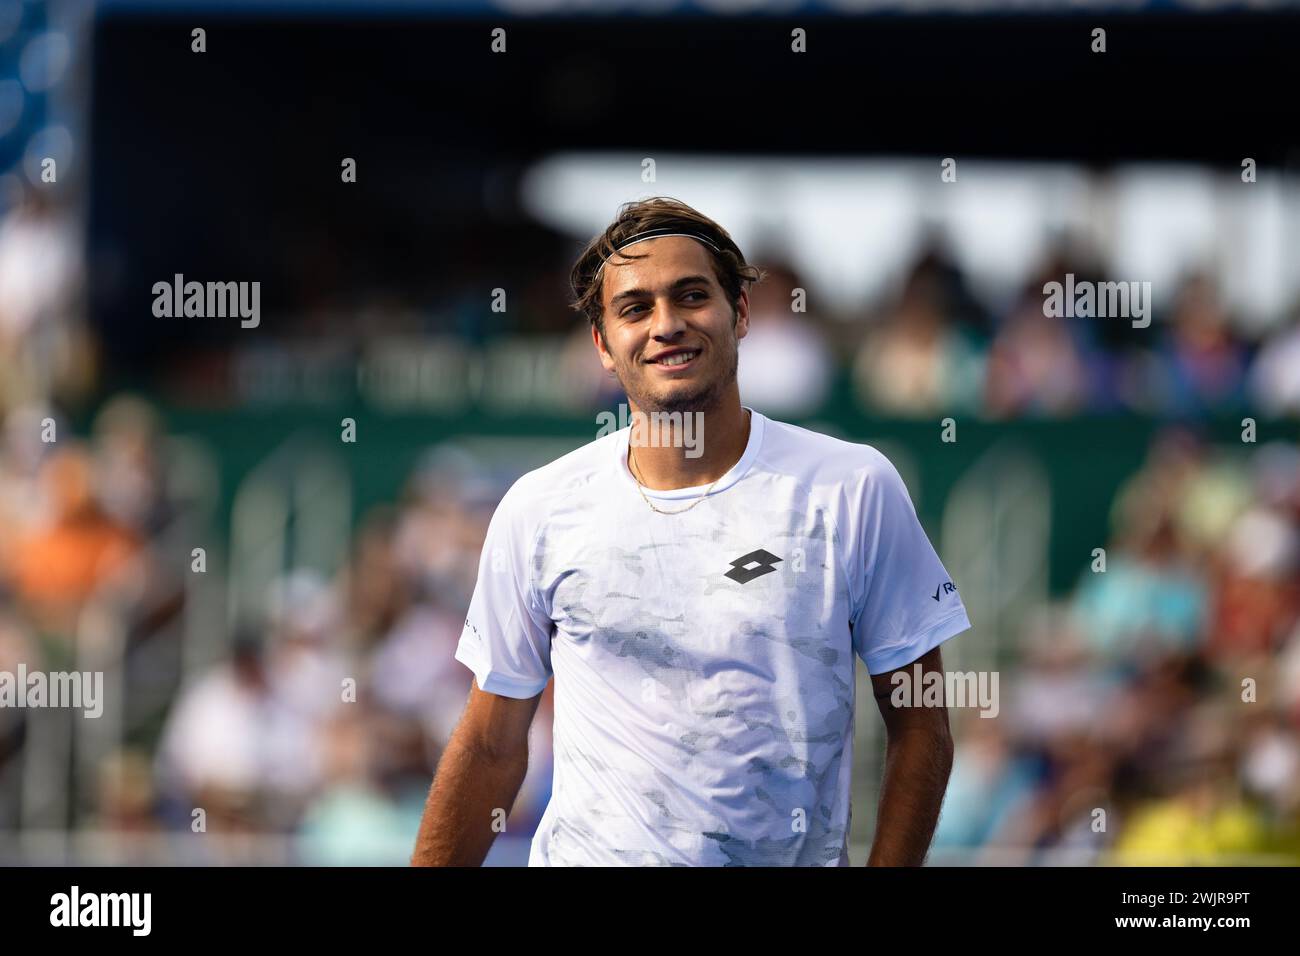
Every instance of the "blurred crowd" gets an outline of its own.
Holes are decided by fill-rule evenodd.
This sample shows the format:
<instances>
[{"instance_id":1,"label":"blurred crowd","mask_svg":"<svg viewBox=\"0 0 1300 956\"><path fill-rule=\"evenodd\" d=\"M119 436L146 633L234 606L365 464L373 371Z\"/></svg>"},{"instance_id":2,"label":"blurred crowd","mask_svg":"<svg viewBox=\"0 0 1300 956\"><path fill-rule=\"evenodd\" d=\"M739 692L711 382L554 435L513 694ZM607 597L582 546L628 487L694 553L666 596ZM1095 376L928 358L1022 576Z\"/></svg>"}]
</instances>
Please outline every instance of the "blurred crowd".
<instances>
[{"instance_id":1,"label":"blurred crowd","mask_svg":"<svg viewBox=\"0 0 1300 956\"><path fill-rule=\"evenodd\" d=\"M297 569L268 582L261 612L235 620L203 666L182 668L157 645L185 640L191 557L183 527L191 505L167 474L168 438L148 404L123 396L106 405L86 438L40 443L33 412L10 414L0 449L0 671L67 669L94 657L95 621L109 615L121 633L128 694L138 706L152 685L167 684L156 710L135 706L89 780L66 774L73 796L56 818L30 802L42 794L22 779L42 763L32 723L56 717L0 708L0 832L26 827L91 828L120 835L125 858L146 861L162 852L141 837L171 834L194 863L263 861L270 838L284 838L281 860L314 863L404 863L434 768L469 692L471 676L452 656L476 575L482 539L505 481L454 453L432 451L413 472L396 502L373 508L356 527L346 564L331 576ZM1164 862L1300 860L1300 447L1288 442L1224 449L1177 428L1161 433L1144 464L1115 495L1112 535L1067 596L1031 614L1018 651L1001 665L1001 713L993 720L954 710L958 754L935 845L938 860L1005 862ZM520 862L549 795L551 691L547 688L534 727L529 775L502 840L503 859ZM245 843L189 839L201 833L251 839Z\"/></svg>"},{"instance_id":2,"label":"blurred crowd","mask_svg":"<svg viewBox=\"0 0 1300 956\"><path fill-rule=\"evenodd\" d=\"M78 434L65 409L105 389L66 218L32 191L0 223L0 671L65 670L95 661L121 672L126 700L88 749L57 749L59 714L0 707L0 862L16 862L6 837L21 831L90 831L122 837L114 860L213 862L405 863L433 770L469 692L471 674L452 658L492 509L511 479L442 450L421 461L392 500L358 521L342 568L289 569L267 581L263 603L228 615L218 548L206 567L217 601L197 604L192 542L223 527L200 503L202 490L158 408L121 392ZM1015 658L1002 663L1003 712L996 720L956 712L958 752L935 851L994 862L1049 862L1057 851L1103 862L1197 862L1212 858L1300 860L1300 447L1283 443L1228 451L1170 429L1115 498L1112 538L1069 595L1034 614ZM1300 413L1300 309L1252 339L1224 305L1208 273L1191 274L1145 330L1123 319L1047 318L1041 286L1054 277L1104 278L1084 257L1053 255L1017 296L990 306L936 244L922 250L894 293L853 320L825 315L793 267L765 260L769 278L753 290L751 335L741 345L741 390L747 401L779 417L816 414L842 377L865 410L887 417L965 414L997 419L1113 412L1179 417L1244 411ZM589 335L547 285L531 282L523 310L494 318L493 333L548 333L567 340L565 377L582 401L602 407L618 393L593 358ZM550 793L550 688L535 720L529 774L500 842L500 859L520 863ZM199 641L198 614L220 618L215 643ZM789 308L804 289L808 311ZM366 333L386 331L379 313Z\"/></svg>"},{"instance_id":3,"label":"blurred crowd","mask_svg":"<svg viewBox=\"0 0 1300 956\"><path fill-rule=\"evenodd\" d=\"M1300 302L1264 336L1250 334L1223 301L1209 272L1190 272L1145 328L1126 317L1054 317L1045 313L1044 285L1074 276L1076 283L1105 281L1109 278L1083 254L1052 252L1018 294L988 305L972 291L968 279L937 242L921 250L895 293L863 315L828 323L790 310L793 291L802 287L814 303L817 297L790 267L771 268L770 282L757 286L750 337L742 345L742 382L775 412L812 413L825 401L837 354L848 361L853 396L863 410L877 415L928 418L951 414L997 420L1119 412L1191 417L1251 408L1272 416L1300 412Z\"/></svg>"},{"instance_id":4,"label":"blurred crowd","mask_svg":"<svg viewBox=\"0 0 1300 956\"><path fill-rule=\"evenodd\" d=\"M994 293L981 287L948 255L942 236L928 237L880 298L845 311L826 307L826 298L777 249L756 258L768 276L751 290L751 331L741 344L740 380L748 402L773 415L814 416L831 400L846 397L867 414L897 418L951 415L997 420L1116 413L1189 418L1246 411L1272 416L1300 414L1300 299L1282 315L1240 316L1226 303L1211 264L1189 269L1174 288L1154 289L1144 318L1047 315L1044 288L1048 282L1100 283L1115 281L1086 243L1065 237L1048 248L1022 288ZM515 394L523 407L554 410L608 406L622 394L594 356L589 331L567 305L566 264L578 246L540 226L518 227L518 236L502 241L500 256L522 247L510 283L485 271L493 256L480 247L478 266L456 260L457 273L410 289L406 300L379 286L331 299L303 291L296 310L280 313L254 337L237 335L234 326L207 325L200 344L177 326L175 356L131 373L154 375L147 385L192 401L241 403L241 360L280 358L277 374L289 378L297 365L328 384L356 380L356 359L381 342L439 341L459 358L505 339L529 344L536 358L554 341L561 355L550 381L520 391L518 365L507 365L499 387ZM112 374L97 364L106 347L81 320L85 280L72 222L40 189L22 188L6 199L14 206L0 221L0 403L56 397L71 403L87 400ZM341 252L323 235L304 253L293 288L308 288L307 273L330 274ZM494 289L509 285L508 310L493 311ZM129 354L128 337L113 343L117 356Z\"/></svg>"},{"instance_id":5,"label":"blurred crowd","mask_svg":"<svg viewBox=\"0 0 1300 956\"><path fill-rule=\"evenodd\" d=\"M1015 294L991 301L974 293L969 278L936 240L920 249L891 294L846 316L821 308L819 292L787 262L769 257L760 262L769 275L751 290L751 332L740 344L740 383L748 401L772 415L814 416L832 397L837 378L847 377L850 397L863 412L883 417L924 418L952 415L998 420L1118 413L1191 418L1249 410L1267 415L1300 414L1300 301L1260 332L1227 306L1209 270L1190 271L1168 296L1155 295L1154 315L1145 318L1046 315L1044 286L1050 282L1101 283L1113 278L1069 242L1048 253L1031 279ZM617 395L617 388L591 364L589 335L585 329L571 333L570 370L586 401L603 401Z\"/></svg>"},{"instance_id":6,"label":"blurred crowd","mask_svg":"<svg viewBox=\"0 0 1300 956\"><path fill-rule=\"evenodd\" d=\"M996 720L961 711L953 777L936 839L938 852L974 851L976 862L1025 863L1055 861L1157 865L1247 862L1300 862L1300 448L1290 443L1267 444L1249 453L1207 446L1182 429L1171 429L1153 443L1145 464L1115 496L1110 543L1092 561L1069 596L1032 616L1018 655L1003 668L1004 710Z\"/></svg>"},{"instance_id":7,"label":"blurred crowd","mask_svg":"<svg viewBox=\"0 0 1300 956\"><path fill-rule=\"evenodd\" d=\"M40 749L37 722L80 719L52 712L0 707L0 834L17 829L94 829L126 837L119 850L131 862L173 858L178 851L143 838L200 833L254 840L188 840L179 852L191 862L274 862L257 843L287 838L281 862L382 864L406 862L434 767L469 694L471 674L452 657L477 572L480 545L502 486L445 453L433 453L415 471L397 503L372 509L356 528L346 564L331 575L295 569L267 583L265 602L256 612L235 617L218 645L168 654L165 646L193 640L185 616L210 612L193 606L191 535L183 532L195 507L170 473L168 439L153 408L138 399L122 395L99 413L88 438L41 442L38 413L22 409L7 418L0 453L0 672L122 668L127 699L116 733L88 780ZM535 724L529 775L507 824L507 834L531 835L549 796L550 689ZM120 662L100 650L106 633L118 633ZM153 712L144 703L159 683L168 685ZM62 812L52 813L42 801L56 798ZM221 568L203 567L219 584Z\"/></svg>"}]
</instances>

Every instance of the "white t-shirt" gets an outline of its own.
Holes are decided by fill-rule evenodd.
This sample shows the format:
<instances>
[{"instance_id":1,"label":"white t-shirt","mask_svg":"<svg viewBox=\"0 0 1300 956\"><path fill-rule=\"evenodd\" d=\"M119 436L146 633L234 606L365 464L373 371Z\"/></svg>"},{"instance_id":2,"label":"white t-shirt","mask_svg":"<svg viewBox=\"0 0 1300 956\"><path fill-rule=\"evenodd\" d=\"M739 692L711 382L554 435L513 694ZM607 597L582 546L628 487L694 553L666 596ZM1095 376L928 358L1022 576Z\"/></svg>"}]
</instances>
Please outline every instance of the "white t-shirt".
<instances>
[{"instance_id":1,"label":"white t-shirt","mask_svg":"<svg viewBox=\"0 0 1300 956\"><path fill-rule=\"evenodd\" d=\"M906 665L970 625L964 606L917 519L905 486L893 465L877 450L772 420L752 410L750 437L741 459L693 509L679 514L656 514L642 498L627 466L628 428L615 431L521 477L504 496L489 525L476 586L455 657L473 671L481 690L516 698L533 698L555 677L553 794L532 843L529 865L847 865L856 654L874 675ZM706 487L645 492L665 510L683 509Z\"/></svg>"}]
</instances>

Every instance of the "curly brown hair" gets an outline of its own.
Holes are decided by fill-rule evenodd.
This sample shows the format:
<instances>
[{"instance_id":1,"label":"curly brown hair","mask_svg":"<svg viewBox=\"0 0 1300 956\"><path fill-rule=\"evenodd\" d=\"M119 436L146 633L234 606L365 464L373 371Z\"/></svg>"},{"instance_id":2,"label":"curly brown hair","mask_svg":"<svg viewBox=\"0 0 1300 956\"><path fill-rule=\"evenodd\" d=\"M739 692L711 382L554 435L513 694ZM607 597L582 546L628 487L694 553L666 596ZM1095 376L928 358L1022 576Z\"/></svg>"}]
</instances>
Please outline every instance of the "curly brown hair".
<instances>
[{"instance_id":1,"label":"curly brown hair","mask_svg":"<svg viewBox=\"0 0 1300 956\"><path fill-rule=\"evenodd\" d=\"M642 232L667 227L700 234L708 238L717 249L706 248L713 260L715 274L734 309L744 284L760 282L766 273L762 270L746 263L743 254L727 232L714 221L683 202L669 197L654 197L623 204L611 225L588 243L571 270L570 283L574 297L570 307L583 313L603 337L603 274L600 266L628 239ZM647 256L618 252L620 257L635 259Z\"/></svg>"}]
</instances>

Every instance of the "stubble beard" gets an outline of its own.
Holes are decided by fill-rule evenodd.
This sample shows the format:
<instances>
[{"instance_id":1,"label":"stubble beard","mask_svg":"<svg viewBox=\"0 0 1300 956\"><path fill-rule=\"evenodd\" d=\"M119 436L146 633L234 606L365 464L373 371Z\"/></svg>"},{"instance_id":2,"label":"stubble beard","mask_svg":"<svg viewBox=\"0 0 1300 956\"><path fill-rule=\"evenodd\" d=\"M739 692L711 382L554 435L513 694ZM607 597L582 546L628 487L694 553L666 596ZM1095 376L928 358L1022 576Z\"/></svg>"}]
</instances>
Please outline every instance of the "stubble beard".
<instances>
[{"instance_id":1,"label":"stubble beard","mask_svg":"<svg viewBox=\"0 0 1300 956\"><path fill-rule=\"evenodd\" d=\"M691 392L676 392L665 396L655 395L650 389L632 389L626 380L620 379L620 383L631 401L644 412L689 413L711 411L719 406L729 386L736 381L738 366L738 350L733 343L728 358L725 372L710 382L702 383L698 390Z\"/></svg>"},{"instance_id":2,"label":"stubble beard","mask_svg":"<svg viewBox=\"0 0 1300 956\"><path fill-rule=\"evenodd\" d=\"M698 391L661 397L652 394L650 390L629 388L629 380L637 378L632 375L618 375L620 383L628 397L638 408L647 413L660 412L673 413L710 412L720 405L727 390L736 380L738 369L738 342L733 335L726 368L723 374L713 381L702 385ZM733 334L735 328L738 311L733 307Z\"/></svg>"}]
</instances>

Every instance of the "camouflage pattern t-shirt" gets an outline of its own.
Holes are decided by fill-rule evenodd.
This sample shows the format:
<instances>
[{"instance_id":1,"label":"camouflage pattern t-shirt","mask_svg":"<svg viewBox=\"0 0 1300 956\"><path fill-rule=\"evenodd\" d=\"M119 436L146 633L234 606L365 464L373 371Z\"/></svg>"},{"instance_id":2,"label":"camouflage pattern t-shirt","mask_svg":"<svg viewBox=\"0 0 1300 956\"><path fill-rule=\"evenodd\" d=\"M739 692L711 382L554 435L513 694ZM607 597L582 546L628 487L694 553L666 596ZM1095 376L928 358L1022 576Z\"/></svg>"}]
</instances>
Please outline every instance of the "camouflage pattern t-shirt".
<instances>
[{"instance_id":1,"label":"camouflage pattern t-shirt","mask_svg":"<svg viewBox=\"0 0 1300 956\"><path fill-rule=\"evenodd\" d=\"M898 471L879 451L767 418L753 410L744 454L695 507L678 514L655 513L643 500L627 464L629 429L617 430L519 478L505 495L489 524L476 586L456 653L484 691L516 698L536 697L555 676L553 794L532 843L529 865L847 865L856 656L874 675L907 665L970 625L964 606L921 526ZM644 492L666 511L682 509L708 488Z\"/></svg>"}]
</instances>

